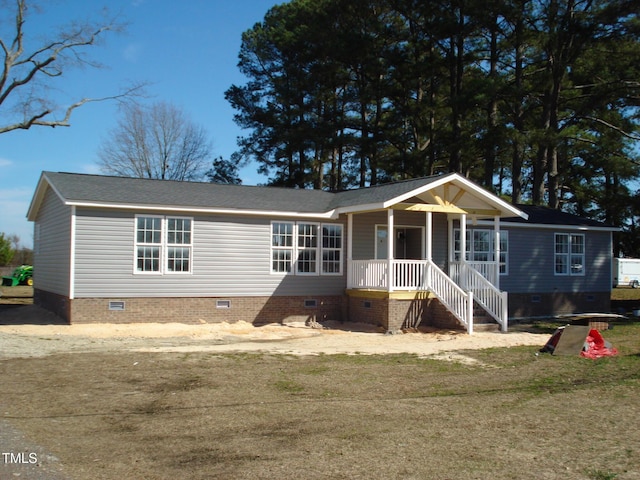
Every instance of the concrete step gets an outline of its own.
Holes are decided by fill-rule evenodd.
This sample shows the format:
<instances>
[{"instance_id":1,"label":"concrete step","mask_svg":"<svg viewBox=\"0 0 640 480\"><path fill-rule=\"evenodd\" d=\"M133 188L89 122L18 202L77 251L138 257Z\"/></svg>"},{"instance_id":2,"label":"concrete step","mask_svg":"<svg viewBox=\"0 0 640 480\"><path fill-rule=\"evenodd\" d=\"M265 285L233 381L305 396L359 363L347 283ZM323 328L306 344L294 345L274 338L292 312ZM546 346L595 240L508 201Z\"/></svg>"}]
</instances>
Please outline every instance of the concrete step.
<instances>
[{"instance_id":1,"label":"concrete step","mask_svg":"<svg viewBox=\"0 0 640 480\"><path fill-rule=\"evenodd\" d=\"M500 330L500 325L496 323L476 323L474 320L473 329L476 332L499 332Z\"/></svg>"}]
</instances>

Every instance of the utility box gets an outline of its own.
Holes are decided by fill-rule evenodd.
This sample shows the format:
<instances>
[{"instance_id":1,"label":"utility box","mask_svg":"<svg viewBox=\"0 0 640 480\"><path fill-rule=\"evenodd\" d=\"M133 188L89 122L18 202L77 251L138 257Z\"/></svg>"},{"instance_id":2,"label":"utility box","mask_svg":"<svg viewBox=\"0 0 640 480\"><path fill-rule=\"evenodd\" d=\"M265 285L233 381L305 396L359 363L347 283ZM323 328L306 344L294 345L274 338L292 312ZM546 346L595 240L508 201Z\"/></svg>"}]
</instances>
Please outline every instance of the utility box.
<instances>
[{"instance_id":1,"label":"utility box","mask_svg":"<svg viewBox=\"0 0 640 480\"><path fill-rule=\"evenodd\" d=\"M640 259L622 258L614 258L612 264L613 271L612 272L613 287L624 286L629 286L633 288L640 288Z\"/></svg>"}]
</instances>

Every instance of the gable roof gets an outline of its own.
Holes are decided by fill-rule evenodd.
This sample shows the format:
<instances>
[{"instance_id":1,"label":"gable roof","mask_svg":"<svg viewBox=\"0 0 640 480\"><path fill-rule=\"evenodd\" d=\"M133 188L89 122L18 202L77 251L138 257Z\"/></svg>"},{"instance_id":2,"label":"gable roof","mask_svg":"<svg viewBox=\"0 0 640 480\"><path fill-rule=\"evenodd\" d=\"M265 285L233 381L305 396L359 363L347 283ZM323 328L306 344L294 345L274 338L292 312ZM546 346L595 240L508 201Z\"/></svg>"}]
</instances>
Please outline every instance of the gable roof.
<instances>
[{"instance_id":1,"label":"gable roof","mask_svg":"<svg viewBox=\"0 0 640 480\"><path fill-rule=\"evenodd\" d=\"M462 205L490 207L503 216L518 216L525 218L526 214L465 178L455 173L415 179L334 193L316 190L171 181L57 172L43 172L27 214L28 220L35 220L46 190L50 187L65 205L169 211L213 212L271 215L303 216L321 218L335 218L341 213L353 213L371 210L385 209L406 201L422 202L426 204L449 201L443 192L451 185L455 186L455 197Z\"/></svg>"}]
</instances>

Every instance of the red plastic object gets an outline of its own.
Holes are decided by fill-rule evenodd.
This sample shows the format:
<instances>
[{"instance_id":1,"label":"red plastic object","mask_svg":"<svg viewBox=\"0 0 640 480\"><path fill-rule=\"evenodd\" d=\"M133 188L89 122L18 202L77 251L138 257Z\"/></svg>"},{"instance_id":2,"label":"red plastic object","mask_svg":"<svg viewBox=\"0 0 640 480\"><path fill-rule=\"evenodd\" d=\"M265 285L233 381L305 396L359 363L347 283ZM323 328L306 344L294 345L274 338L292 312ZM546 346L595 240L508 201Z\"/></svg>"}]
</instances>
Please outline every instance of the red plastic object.
<instances>
[{"instance_id":1,"label":"red plastic object","mask_svg":"<svg viewBox=\"0 0 640 480\"><path fill-rule=\"evenodd\" d=\"M595 359L608 356L614 356L618 354L618 350L607 344L607 343L602 336L599 331L595 329L591 329L585 341L585 349L579 354L584 357L587 358Z\"/></svg>"}]
</instances>

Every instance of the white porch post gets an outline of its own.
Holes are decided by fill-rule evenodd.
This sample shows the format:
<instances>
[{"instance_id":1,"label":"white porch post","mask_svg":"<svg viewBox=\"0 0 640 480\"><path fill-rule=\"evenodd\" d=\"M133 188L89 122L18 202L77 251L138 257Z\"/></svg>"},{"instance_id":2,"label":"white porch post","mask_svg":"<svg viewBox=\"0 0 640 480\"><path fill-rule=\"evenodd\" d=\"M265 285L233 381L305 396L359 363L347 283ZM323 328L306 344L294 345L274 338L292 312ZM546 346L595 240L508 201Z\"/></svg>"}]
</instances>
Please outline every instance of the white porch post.
<instances>
[{"instance_id":1,"label":"white porch post","mask_svg":"<svg viewBox=\"0 0 640 480\"><path fill-rule=\"evenodd\" d=\"M500 252L501 254L500 245L500 217L495 215L494 220L494 248L495 270L495 287L499 289L500 287Z\"/></svg>"},{"instance_id":2,"label":"white porch post","mask_svg":"<svg viewBox=\"0 0 640 480\"><path fill-rule=\"evenodd\" d=\"M391 292L395 283L395 274L393 266L394 262L394 239L395 235L394 228L394 210L390 208L387 211L387 257L388 285L387 287L389 292Z\"/></svg>"},{"instance_id":3,"label":"white porch post","mask_svg":"<svg viewBox=\"0 0 640 480\"><path fill-rule=\"evenodd\" d=\"M428 211L426 214L426 235L425 256L427 260L432 260L432 212Z\"/></svg>"},{"instance_id":4,"label":"white porch post","mask_svg":"<svg viewBox=\"0 0 640 480\"><path fill-rule=\"evenodd\" d=\"M353 274L352 270L353 252L353 214L349 213L347 216L347 288L353 288Z\"/></svg>"},{"instance_id":5,"label":"white porch post","mask_svg":"<svg viewBox=\"0 0 640 480\"><path fill-rule=\"evenodd\" d=\"M447 215L448 229L448 255L449 273L451 276L451 266L455 260L454 243L454 229L453 218L451 218L451 215Z\"/></svg>"},{"instance_id":6,"label":"white porch post","mask_svg":"<svg viewBox=\"0 0 640 480\"><path fill-rule=\"evenodd\" d=\"M466 214L460 214L460 250L459 273L460 279L459 277L460 286L464 289L466 289L466 228L467 218Z\"/></svg>"},{"instance_id":7,"label":"white porch post","mask_svg":"<svg viewBox=\"0 0 640 480\"><path fill-rule=\"evenodd\" d=\"M423 282L426 289L431 290L431 267L433 248L432 249L433 237L433 231L432 212L428 211L426 214L426 220L425 257L428 262L426 266L424 274L426 278L425 278Z\"/></svg>"}]
</instances>

